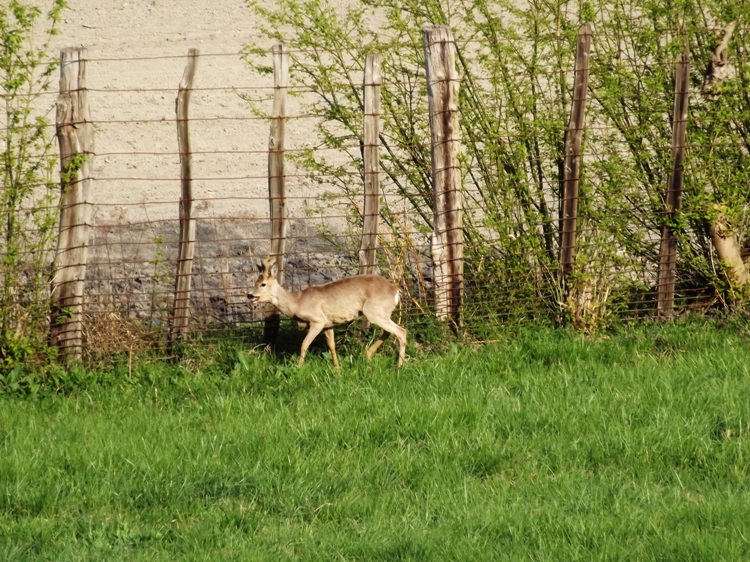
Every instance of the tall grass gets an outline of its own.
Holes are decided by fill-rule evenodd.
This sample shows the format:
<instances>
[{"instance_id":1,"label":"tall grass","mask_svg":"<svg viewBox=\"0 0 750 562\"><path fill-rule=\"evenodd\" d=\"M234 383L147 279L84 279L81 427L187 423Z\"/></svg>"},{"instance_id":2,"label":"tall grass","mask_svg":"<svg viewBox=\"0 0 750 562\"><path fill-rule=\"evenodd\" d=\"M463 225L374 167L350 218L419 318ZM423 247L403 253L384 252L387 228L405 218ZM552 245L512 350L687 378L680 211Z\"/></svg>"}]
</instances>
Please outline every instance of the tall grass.
<instances>
[{"instance_id":1,"label":"tall grass","mask_svg":"<svg viewBox=\"0 0 750 562\"><path fill-rule=\"evenodd\" d=\"M171 365L140 363L131 374L124 366L100 374L107 384L90 380L69 394L0 401L0 558L7 560L550 560L587 559L737 560L750 558L750 349L742 327L652 326L629 329L598 339L552 330L524 331L496 345L454 347L436 354L414 351L405 368L397 372L391 352L369 364L356 358L334 373L326 357L311 355L302 370L266 355L229 348L216 353L215 360Z\"/></svg>"}]
</instances>

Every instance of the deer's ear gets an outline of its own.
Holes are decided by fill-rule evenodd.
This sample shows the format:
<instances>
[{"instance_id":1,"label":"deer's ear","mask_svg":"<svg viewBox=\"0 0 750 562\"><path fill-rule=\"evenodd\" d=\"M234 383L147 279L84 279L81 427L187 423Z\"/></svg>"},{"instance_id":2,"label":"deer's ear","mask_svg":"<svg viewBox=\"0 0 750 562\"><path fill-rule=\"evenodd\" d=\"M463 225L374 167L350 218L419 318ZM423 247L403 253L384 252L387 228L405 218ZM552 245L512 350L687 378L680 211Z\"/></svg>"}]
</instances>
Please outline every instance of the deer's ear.
<instances>
[{"instance_id":1,"label":"deer's ear","mask_svg":"<svg viewBox=\"0 0 750 562\"><path fill-rule=\"evenodd\" d=\"M267 273L268 273L269 277L276 279L278 275L278 267L275 261L273 262L272 262Z\"/></svg>"}]
</instances>

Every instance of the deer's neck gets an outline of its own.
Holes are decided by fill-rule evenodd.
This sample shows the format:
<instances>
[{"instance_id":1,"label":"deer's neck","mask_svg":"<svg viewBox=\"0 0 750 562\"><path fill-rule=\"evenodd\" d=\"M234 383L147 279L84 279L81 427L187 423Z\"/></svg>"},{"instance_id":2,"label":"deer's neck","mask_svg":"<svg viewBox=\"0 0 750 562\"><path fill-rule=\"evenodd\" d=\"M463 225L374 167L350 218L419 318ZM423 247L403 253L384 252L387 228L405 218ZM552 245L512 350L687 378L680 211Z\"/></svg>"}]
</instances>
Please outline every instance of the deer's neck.
<instances>
[{"instance_id":1,"label":"deer's neck","mask_svg":"<svg viewBox=\"0 0 750 562\"><path fill-rule=\"evenodd\" d=\"M277 285L272 295L272 304L284 315L292 318L296 317L299 306L299 298L301 293L286 291L281 285Z\"/></svg>"}]
</instances>

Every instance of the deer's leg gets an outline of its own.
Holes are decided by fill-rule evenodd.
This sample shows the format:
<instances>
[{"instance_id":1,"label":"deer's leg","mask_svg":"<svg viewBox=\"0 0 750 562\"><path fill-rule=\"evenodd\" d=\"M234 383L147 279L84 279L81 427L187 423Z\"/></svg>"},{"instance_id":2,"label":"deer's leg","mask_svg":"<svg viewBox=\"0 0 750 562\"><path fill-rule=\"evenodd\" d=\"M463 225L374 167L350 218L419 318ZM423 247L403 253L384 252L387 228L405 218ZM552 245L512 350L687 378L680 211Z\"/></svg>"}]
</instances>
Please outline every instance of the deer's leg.
<instances>
[{"instance_id":1,"label":"deer's leg","mask_svg":"<svg viewBox=\"0 0 750 562\"><path fill-rule=\"evenodd\" d=\"M335 341L333 327L329 327L324 330L324 333L326 340L328 348L331 354L334 366L338 370L339 368L339 364L336 353L335 346Z\"/></svg>"},{"instance_id":2,"label":"deer's leg","mask_svg":"<svg viewBox=\"0 0 750 562\"><path fill-rule=\"evenodd\" d=\"M383 343L389 333L394 335L399 340L399 355L398 366L401 367L404 361L407 338L407 330L403 328L391 320L390 316L376 311L363 311L369 321L374 324L380 327L384 330L384 334L366 351L366 357L369 359Z\"/></svg>"},{"instance_id":3,"label":"deer's leg","mask_svg":"<svg viewBox=\"0 0 750 562\"><path fill-rule=\"evenodd\" d=\"M299 360L298 361L298 366L302 366L304 362L304 359L308 349L312 342L319 333L323 330L324 326L323 324L316 324L310 323L308 332L302 343Z\"/></svg>"},{"instance_id":4,"label":"deer's leg","mask_svg":"<svg viewBox=\"0 0 750 562\"><path fill-rule=\"evenodd\" d=\"M399 326L401 329L401 336L399 337L399 341L400 345L399 352L398 367L402 367L405 359L405 354L407 339L407 330Z\"/></svg>"},{"instance_id":5,"label":"deer's leg","mask_svg":"<svg viewBox=\"0 0 750 562\"><path fill-rule=\"evenodd\" d=\"M380 337L367 349L365 353L367 359L369 360L380 347L390 334L388 331L383 331Z\"/></svg>"},{"instance_id":6,"label":"deer's leg","mask_svg":"<svg viewBox=\"0 0 750 562\"><path fill-rule=\"evenodd\" d=\"M399 352L398 367L402 367L405 359L405 354L407 339L407 330L395 323L389 320L391 325L388 327L384 327L385 330L392 329L391 334L392 332L399 342Z\"/></svg>"}]
</instances>

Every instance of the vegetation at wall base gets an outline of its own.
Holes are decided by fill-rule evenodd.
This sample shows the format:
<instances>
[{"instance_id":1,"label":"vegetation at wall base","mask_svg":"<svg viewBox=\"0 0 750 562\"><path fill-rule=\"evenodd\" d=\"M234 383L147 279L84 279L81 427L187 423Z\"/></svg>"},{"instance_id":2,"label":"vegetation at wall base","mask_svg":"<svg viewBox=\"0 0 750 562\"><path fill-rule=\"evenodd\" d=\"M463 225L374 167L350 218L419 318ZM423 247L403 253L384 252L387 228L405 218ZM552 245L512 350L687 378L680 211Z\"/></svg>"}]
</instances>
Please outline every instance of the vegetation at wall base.
<instances>
[{"instance_id":1,"label":"vegetation at wall base","mask_svg":"<svg viewBox=\"0 0 750 562\"><path fill-rule=\"evenodd\" d=\"M54 172L56 154L48 115L39 113L38 102L41 96L49 92L56 65L49 63L49 47L51 38L57 33L62 13L66 6L65 0L53 0L47 15L35 4L18 0L3 3L0 15L0 137L0 208L2 212L0 223L0 376L17 381L25 364L41 356L48 357L47 338L50 309L49 297L50 267L55 241L57 184ZM46 18L46 29L39 31L39 20ZM35 36L44 38L36 47L32 42Z\"/></svg>"},{"instance_id":2,"label":"vegetation at wall base","mask_svg":"<svg viewBox=\"0 0 750 562\"><path fill-rule=\"evenodd\" d=\"M388 256L423 255L411 265L428 262L433 196L421 29L431 25L449 25L455 39L459 68L465 249L467 278L479 286L504 288L484 297L489 308L503 306L507 290L526 296L568 294L549 301L525 297L513 313L539 315L550 302L559 308L552 314L586 330L595 330L623 309L622 295L630 296L626 313L639 311L655 290L661 230L667 225L678 236L678 277L683 286L699 289L676 301L682 307L747 303L749 230L748 197L748 106L750 4L744 0L657 2L594 0L536 1L521 5L510 0L458 2L369 0L343 7L324 0L281 0L273 4L248 0L259 30L290 49L292 87L315 94L307 106L310 114L320 116L316 138L295 163L351 201L361 200L361 159L358 147L363 142L361 73L367 52L383 54L381 161L385 229L379 242ZM593 31L577 228L576 259L564 291L558 275L560 201L565 135L572 101L574 48L579 25L591 22ZM673 174L672 135L675 62L682 51L690 52L690 104L682 208L672 219L664 201L668 178ZM256 72L268 72L268 51L250 45L245 56ZM361 226L361 216L350 207L341 213L350 215L354 233ZM399 201L392 209L387 199Z\"/></svg>"},{"instance_id":3,"label":"vegetation at wall base","mask_svg":"<svg viewBox=\"0 0 750 562\"><path fill-rule=\"evenodd\" d=\"M312 350L304 367L247 346L220 343L210 356L186 356L179 364L143 359L91 372L73 369L61 392L0 399L0 558L6 560L136 560L213 559L294 560L448 560L591 559L738 560L750 557L746 525L750 512L750 341L745 323L696 321L641 323L591 337L573 331L529 326L509 332L497 343L479 346L454 343L426 352L411 348L406 366L397 371L392 349L384 348L371 363L342 351L342 370L336 373L321 349Z\"/></svg>"}]
</instances>

